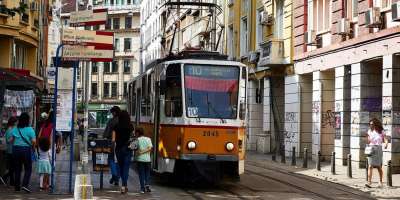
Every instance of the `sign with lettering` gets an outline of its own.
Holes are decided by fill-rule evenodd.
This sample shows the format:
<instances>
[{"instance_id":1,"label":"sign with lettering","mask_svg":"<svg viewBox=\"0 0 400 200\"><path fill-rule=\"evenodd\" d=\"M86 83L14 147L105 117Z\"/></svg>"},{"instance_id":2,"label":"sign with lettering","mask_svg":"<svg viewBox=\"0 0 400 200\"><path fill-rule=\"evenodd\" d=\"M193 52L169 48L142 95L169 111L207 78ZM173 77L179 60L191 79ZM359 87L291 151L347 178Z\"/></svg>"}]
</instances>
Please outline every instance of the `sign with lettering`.
<instances>
[{"instance_id":1,"label":"sign with lettering","mask_svg":"<svg viewBox=\"0 0 400 200\"><path fill-rule=\"evenodd\" d=\"M103 49L107 49L112 50L113 48L113 36L114 36L113 32L97 31L82 30L68 29L63 29L62 40L63 44L67 44L76 45L74 44L85 46L95 46Z\"/></svg>"},{"instance_id":2,"label":"sign with lettering","mask_svg":"<svg viewBox=\"0 0 400 200\"><path fill-rule=\"evenodd\" d=\"M113 60L114 55L114 51L112 50L98 48L94 46L69 46L69 45L64 47L62 56L64 60L78 60L82 61L83 60L95 62L112 62Z\"/></svg>"},{"instance_id":3,"label":"sign with lettering","mask_svg":"<svg viewBox=\"0 0 400 200\"><path fill-rule=\"evenodd\" d=\"M81 11L71 12L70 17L70 26L72 27L83 26L87 26L105 24L107 19L107 9L92 9L94 10L89 10Z\"/></svg>"}]
</instances>

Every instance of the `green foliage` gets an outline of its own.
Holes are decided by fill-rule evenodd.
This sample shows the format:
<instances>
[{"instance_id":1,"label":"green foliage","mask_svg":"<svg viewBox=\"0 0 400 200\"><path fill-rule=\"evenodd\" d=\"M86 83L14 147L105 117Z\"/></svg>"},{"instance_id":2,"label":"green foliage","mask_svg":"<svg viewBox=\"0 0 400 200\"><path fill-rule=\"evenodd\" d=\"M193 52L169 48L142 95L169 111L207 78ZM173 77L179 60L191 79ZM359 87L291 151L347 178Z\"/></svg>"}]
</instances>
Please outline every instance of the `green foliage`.
<instances>
[{"instance_id":1,"label":"green foliage","mask_svg":"<svg viewBox=\"0 0 400 200\"><path fill-rule=\"evenodd\" d=\"M14 17L17 13L21 15L21 14L25 13L28 8L28 5L21 2L20 3L19 7L9 8L8 9L5 5L1 5L0 8L0 13L6 14L12 17Z\"/></svg>"}]
</instances>

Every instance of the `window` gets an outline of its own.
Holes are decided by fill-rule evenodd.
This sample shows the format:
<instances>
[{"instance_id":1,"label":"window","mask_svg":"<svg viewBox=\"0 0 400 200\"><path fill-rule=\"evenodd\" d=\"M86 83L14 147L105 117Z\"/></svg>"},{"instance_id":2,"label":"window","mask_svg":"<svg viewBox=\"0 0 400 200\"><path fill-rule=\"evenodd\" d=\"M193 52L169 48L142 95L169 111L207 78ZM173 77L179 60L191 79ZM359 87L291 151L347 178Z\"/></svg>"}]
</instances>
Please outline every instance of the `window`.
<instances>
[{"instance_id":1,"label":"window","mask_svg":"<svg viewBox=\"0 0 400 200\"><path fill-rule=\"evenodd\" d=\"M391 1L393 0L373 0L373 3L374 7L381 7L382 9L390 7L392 2Z\"/></svg>"},{"instance_id":2,"label":"window","mask_svg":"<svg viewBox=\"0 0 400 200\"><path fill-rule=\"evenodd\" d=\"M91 30L91 26L87 25L85 27L84 25L84 30Z\"/></svg>"},{"instance_id":3,"label":"window","mask_svg":"<svg viewBox=\"0 0 400 200\"><path fill-rule=\"evenodd\" d=\"M92 62L92 74L97 74L98 73L98 69L97 62Z\"/></svg>"},{"instance_id":4,"label":"window","mask_svg":"<svg viewBox=\"0 0 400 200\"><path fill-rule=\"evenodd\" d=\"M130 51L131 51L131 38L124 38L124 50L125 52Z\"/></svg>"},{"instance_id":5,"label":"window","mask_svg":"<svg viewBox=\"0 0 400 200\"><path fill-rule=\"evenodd\" d=\"M170 65L169 65L166 71L166 77L165 106L165 115L168 117L178 117L182 116L182 94L181 87L182 89L181 78L181 65L179 64L172 64Z\"/></svg>"},{"instance_id":6,"label":"window","mask_svg":"<svg viewBox=\"0 0 400 200\"><path fill-rule=\"evenodd\" d=\"M93 30L99 30L100 29L100 25L94 25L93 28Z\"/></svg>"},{"instance_id":7,"label":"window","mask_svg":"<svg viewBox=\"0 0 400 200\"><path fill-rule=\"evenodd\" d=\"M81 78L81 69L79 66L76 71L77 73L77 80L79 81Z\"/></svg>"},{"instance_id":8,"label":"window","mask_svg":"<svg viewBox=\"0 0 400 200\"><path fill-rule=\"evenodd\" d=\"M132 17L131 16L127 16L125 19L125 29L131 29L132 27Z\"/></svg>"},{"instance_id":9,"label":"window","mask_svg":"<svg viewBox=\"0 0 400 200\"><path fill-rule=\"evenodd\" d=\"M330 0L314 0L313 5L313 21L313 28L318 32L329 30L330 24Z\"/></svg>"},{"instance_id":10,"label":"window","mask_svg":"<svg viewBox=\"0 0 400 200\"><path fill-rule=\"evenodd\" d=\"M264 11L263 10L262 8L261 10L257 10L256 17L257 22L256 25L256 49L259 49L260 47L260 43L262 42L263 38L263 25L261 23L261 18Z\"/></svg>"},{"instance_id":11,"label":"window","mask_svg":"<svg viewBox=\"0 0 400 200\"><path fill-rule=\"evenodd\" d=\"M110 73L111 72L110 63L111 62L104 62L104 73Z\"/></svg>"},{"instance_id":12,"label":"window","mask_svg":"<svg viewBox=\"0 0 400 200\"><path fill-rule=\"evenodd\" d=\"M111 22L111 18L108 18L106 24L105 25L105 29L111 29L111 24L112 24Z\"/></svg>"},{"instance_id":13,"label":"window","mask_svg":"<svg viewBox=\"0 0 400 200\"><path fill-rule=\"evenodd\" d=\"M114 46L114 50L118 52L119 52L120 46L119 42L119 38L115 38Z\"/></svg>"},{"instance_id":14,"label":"window","mask_svg":"<svg viewBox=\"0 0 400 200\"><path fill-rule=\"evenodd\" d=\"M118 83L114 82L112 83L111 84L111 97L115 98L116 96L117 98L117 89Z\"/></svg>"},{"instance_id":15,"label":"window","mask_svg":"<svg viewBox=\"0 0 400 200\"><path fill-rule=\"evenodd\" d=\"M124 73L129 74L131 69L130 68L130 60L124 60Z\"/></svg>"},{"instance_id":16,"label":"window","mask_svg":"<svg viewBox=\"0 0 400 200\"><path fill-rule=\"evenodd\" d=\"M116 0L110 0L110 5L114 5L114 1Z\"/></svg>"},{"instance_id":17,"label":"window","mask_svg":"<svg viewBox=\"0 0 400 200\"><path fill-rule=\"evenodd\" d=\"M97 88L98 90L97 85L99 84L95 83L92 83L91 88L91 94L92 98L96 98L98 94L98 91Z\"/></svg>"},{"instance_id":18,"label":"window","mask_svg":"<svg viewBox=\"0 0 400 200\"><path fill-rule=\"evenodd\" d=\"M104 85L103 90L103 94L104 98L106 98L110 97L110 83L109 82L105 82Z\"/></svg>"},{"instance_id":19,"label":"window","mask_svg":"<svg viewBox=\"0 0 400 200\"><path fill-rule=\"evenodd\" d=\"M130 5L132 2L132 0L127 0L127 4Z\"/></svg>"},{"instance_id":20,"label":"window","mask_svg":"<svg viewBox=\"0 0 400 200\"><path fill-rule=\"evenodd\" d=\"M258 81L258 87L256 89L256 95L255 99L256 103L261 104L263 102L264 90L264 79L262 79Z\"/></svg>"},{"instance_id":21,"label":"window","mask_svg":"<svg viewBox=\"0 0 400 200\"><path fill-rule=\"evenodd\" d=\"M246 56L248 52L248 33L247 18L245 17L241 19L240 34L240 48L241 50L240 55L242 56Z\"/></svg>"},{"instance_id":22,"label":"window","mask_svg":"<svg viewBox=\"0 0 400 200\"><path fill-rule=\"evenodd\" d=\"M228 46L227 47L228 55L232 60L235 56L235 51L234 40L235 40L234 36L233 25L229 25L228 30L227 40L228 44L227 44Z\"/></svg>"},{"instance_id":23,"label":"window","mask_svg":"<svg viewBox=\"0 0 400 200\"><path fill-rule=\"evenodd\" d=\"M112 73L117 73L118 71L118 61L113 61L112 64Z\"/></svg>"},{"instance_id":24,"label":"window","mask_svg":"<svg viewBox=\"0 0 400 200\"><path fill-rule=\"evenodd\" d=\"M120 18L113 18L113 29L118 30L116 29L120 29Z\"/></svg>"}]
</instances>

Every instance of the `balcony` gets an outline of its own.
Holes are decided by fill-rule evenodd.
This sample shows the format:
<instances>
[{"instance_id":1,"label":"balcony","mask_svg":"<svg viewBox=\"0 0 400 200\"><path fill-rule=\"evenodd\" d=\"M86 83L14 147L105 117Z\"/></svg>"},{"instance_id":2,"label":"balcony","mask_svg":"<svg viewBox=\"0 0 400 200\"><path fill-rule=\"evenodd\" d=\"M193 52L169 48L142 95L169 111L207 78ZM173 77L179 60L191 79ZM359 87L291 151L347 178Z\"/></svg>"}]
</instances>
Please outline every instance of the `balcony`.
<instances>
[{"instance_id":1,"label":"balcony","mask_svg":"<svg viewBox=\"0 0 400 200\"><path fill-rule=\"evenodd\" d=\"M284 45L283 40L277 39L272 39L268 41L261 44L260 43L261 48L260 57L258 64L259 67L266 67L276 65L285 65L284 52Z\"/></svg>"},{"instance_id":2,"label":"balcony","mask_svg":"<svg viewBox=\"0 0 400 200\"><path fill-rule=\"evenodd\" d=\"M115 57L134 57L134 53L132 49L125 49L127 50L115 51Z\"/></svg>"}]
</instances>

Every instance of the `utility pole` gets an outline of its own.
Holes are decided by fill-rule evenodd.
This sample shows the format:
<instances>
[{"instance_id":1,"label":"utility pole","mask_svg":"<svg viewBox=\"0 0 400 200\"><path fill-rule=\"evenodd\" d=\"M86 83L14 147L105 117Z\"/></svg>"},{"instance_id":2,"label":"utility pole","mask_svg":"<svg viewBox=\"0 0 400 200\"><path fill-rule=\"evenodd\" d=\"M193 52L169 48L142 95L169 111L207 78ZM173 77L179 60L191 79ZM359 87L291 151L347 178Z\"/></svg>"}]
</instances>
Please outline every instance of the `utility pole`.
<instances>
[{"instance_id":1,"label":"utility pole","mask_svg":"<svg viewBox=\"0 0 400 200\"><path fill-rule=\"evenodd\" d=\"M217 49L216 42L217 32L216 34L217 27L216 29L217 13L217 0L213 0L214 6L215 7L210 7L210 11L212 11L212 22L211 39L211 51L216 51Z\"/></svg>"}]
</instances>

